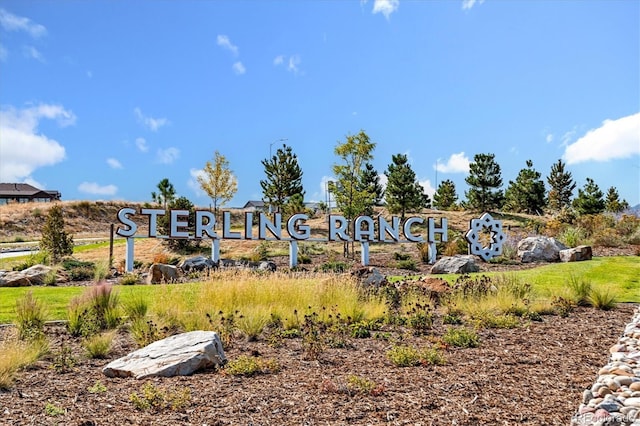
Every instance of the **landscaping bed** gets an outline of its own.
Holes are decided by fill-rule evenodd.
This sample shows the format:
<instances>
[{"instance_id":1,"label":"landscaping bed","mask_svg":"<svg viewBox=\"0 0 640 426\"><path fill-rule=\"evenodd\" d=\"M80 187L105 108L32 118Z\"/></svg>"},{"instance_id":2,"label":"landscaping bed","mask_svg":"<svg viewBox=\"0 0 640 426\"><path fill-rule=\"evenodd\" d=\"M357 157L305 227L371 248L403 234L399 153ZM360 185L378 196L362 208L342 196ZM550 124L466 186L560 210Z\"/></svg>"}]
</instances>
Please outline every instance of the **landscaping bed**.
<instances>
[{"instance_id":1,"label":"landscaping bed","mask_svg":"<svg viewBox=\"0 0 640 426\"><path fill-rule=\"evenodd\" d=\"M578 307L567 317L543 316L541 321L526 322L516 329L479 329L480 345L474 348L441 347L440 352L447 361L444 365L395 366L386 353L395 346L431 347L450 325L436 324L425 336L416 336L401 327L377 332L367 338L348 338L346 348L326 347L311 359L301 338L285 338L278 341L235 339L224 349L229 361L244 356L262 360L275 360L278 369L251 376L235 375L212 369L186 377L146 379L108 379L100 369L110 361L137 348L129 333L120 328L115 338L113 352L104 360L87 358L77 339L70 338L63 326L46 326L46 333L50 340L50 354L19 375L11 389L0 393L0 418L3 425L39 424L91 425L112 424L166 425L287 424L353 424L494 425L498 424L567 425L581 400L583 391L590 386L600 367L606 363L609 349L633 315L634 304L621 304L612 312ZM1 330L3 340L15 330L9 326ZM157 403L144 408L145 395Z\"/></svg>"}]
</instances>

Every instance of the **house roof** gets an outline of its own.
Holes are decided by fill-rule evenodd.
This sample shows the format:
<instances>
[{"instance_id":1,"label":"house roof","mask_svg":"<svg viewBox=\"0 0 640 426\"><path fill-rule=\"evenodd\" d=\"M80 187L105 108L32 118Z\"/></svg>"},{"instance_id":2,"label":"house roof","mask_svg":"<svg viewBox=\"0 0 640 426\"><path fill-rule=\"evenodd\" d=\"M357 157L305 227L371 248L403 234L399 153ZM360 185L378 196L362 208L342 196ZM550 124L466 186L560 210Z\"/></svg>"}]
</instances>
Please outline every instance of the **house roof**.
<instances>
[{"instance_id":1,"label":"house roof","mask_svg":"<svg viewBox=\"0 0 640 426\"><path fill-rule=\"evenodd\" d=\"M249 200L243 207L243 208L258 207L256 208L265 207L265 202L260 200Z\"/></svg>"},{"instance_id":2,"label":"house roof","mask_svg":"<svg viewBox=\"0 0 640 426\"><path fill-rule=\"evenodd\" d=\"M41 190L30 185L25 183L0 183L0 194L4 195L15 196L24 196L33 195L37 193L41 192Z\"/></svg>"},{"instance_id":3,"label":"house roof","mask_svg":"<svg viewBox=\"0 0 640 426\"><path fill-rule=\"evenodd\" d=\"M46 194L51 197L59 197L60 193L57 191L47 191L39 189L29 184L23 183L0 183L0 196L9 197L32 197L38 194Z\"/></svg>"}]
</instances>

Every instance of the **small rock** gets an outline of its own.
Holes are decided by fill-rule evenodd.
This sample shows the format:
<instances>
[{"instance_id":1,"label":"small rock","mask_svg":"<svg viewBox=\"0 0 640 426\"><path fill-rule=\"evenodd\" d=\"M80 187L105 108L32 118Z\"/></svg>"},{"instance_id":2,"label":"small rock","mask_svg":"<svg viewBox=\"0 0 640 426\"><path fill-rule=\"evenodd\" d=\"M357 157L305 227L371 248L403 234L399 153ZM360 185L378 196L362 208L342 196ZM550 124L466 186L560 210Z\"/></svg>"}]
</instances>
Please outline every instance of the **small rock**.
<instances>
[{"instance_id":1,"label":"small rock","mask_svg":"<svg viewBox=\"0 0 640 426\"><path fill-rule=\"evenodd\" d=\"M628 407L632 407L640 409L640 397L630 397L632 398L627 398L624 402L624 406Z\"/></svg>"},{"instance_id":2,"label":"small rock","mask_svg":"<svg viewBox=\"0 0 640 426\"><path fill-rule=\"evenodd\" d=\"M640 381L635 381L629 385L629 390L634 391L640 391Z\"/></svg>"},{"instance_id":3,"label":"small rock","mask_svg":"<svg viewBox=\"0 0 640 426\"><path fill-rule=\"evenodd\" d=\"M595 407L597 411L601 409L606 410L608 413L615 412L619 411L620 407L620 405L612 401L603 401L603 402L599 404Z\"/></svg>"}]
</instances>

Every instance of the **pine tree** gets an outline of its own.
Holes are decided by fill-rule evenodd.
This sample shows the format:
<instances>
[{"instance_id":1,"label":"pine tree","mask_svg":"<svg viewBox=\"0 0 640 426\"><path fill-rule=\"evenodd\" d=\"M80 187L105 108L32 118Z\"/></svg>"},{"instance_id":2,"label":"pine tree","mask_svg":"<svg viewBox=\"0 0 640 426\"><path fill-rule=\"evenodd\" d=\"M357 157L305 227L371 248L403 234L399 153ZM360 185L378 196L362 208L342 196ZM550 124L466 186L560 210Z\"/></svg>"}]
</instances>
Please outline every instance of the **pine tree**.
<instances>
[{"instance_id":1,"label":"pine tree","mask_svg":"<svg viewBox=\"0 0 640 426\"><path fill-rule=\"evenodd\" d=\"M374 199L373 201L374 205L378 206L382 204L384 193L384 189L380 181L379 175L371 163L366 163L364 169L362 173L361 182L361 188L366 190L374 195Z\"/></svg>"},{"instance_id":2,"label":"pine tree","mask_svg":"<svg viewBox=\"0 0 640 426\"><path fill-rule=\"evenodd\" d=\"M576 187L576 182L573 180L570 172L565 171L565 163L560 159L552 165L550 173L547 178L547 182L550 187L548 195L548 207L554 211L559 211L566 207L570 206L573 193Z\"/></svg>"},{"instance_id":3,"label":"pine tree","mask_svg":"<svg viewBox=\"0 0 640 426\"><path fill-rule=\"evenodd\" d=\"M605 211L612 213L619 213L629 208L629 206L626 200L620 201L619 194L616 187L610 187L607 193L605 204Z\"/></svg>"},{"instance_id":4,"label":"pine tree","mask_svg":"<svg viewBox=\"0 0 640 426\"><path fill-rule=\"evenodd\" d=\"M541 179L541 174L533 168L533 164L531 160L526 161L527 168L521 169L515 181L510 181L507 189L505 193L505 207L509 210L515 212L522 212L530 214L542 214L545 206L545 188L544 183Z\"/></svg>"},{"instance_id":5,"label":"pine tree","mask_svg":"<svg viewBox=\"0 0 640 426\"><path fill-rule=\"evenodd\" d=\"M169 210L185 210L189 212L189 216L187 221L189 229L194 229L195 225L195 207L189 199L183 196L181 196L171 201L168 205ZM182 238L170 238L163 241L173 250L180 251L184 251L188 249L192 246L199 246L199 240L195 240ZM166 214L158 217L158 228L162 235L170 235L170 214Z\"/></svg>"},{"instance_id":6,"label":"pine tree","mask_svg":"<svg viewBox=\"0 0 640 426\"><path fill-rule=\"evenodd\" d=\"M603 194L593 179L587 177L587 181L582 190L578 188L578 196L573 201L573 207L579 215L599 214L605 211L605 201L603 198Z\"/></svg>"},{"instance_id":7,"label":"pine tree","mask_svg":"<svg viewBox=\"0 0 640 426\"><path fill-rule=\"evenodd\" d=\"M41 231L42 235L40 242L40 249L48 254L51 262L54 264L59 262L63 257L72 255L74 246L73 237L69 235L65 230L65 226L62 208L56 204L50 208L44 225Z\"/></svg>"},{"instance_id":8,"label":"pine tree","mask_svg":"<svg viewBox=\"0 0 640 426\"><path fill-rule=\"evenodd\" d=\"M171 203L175 198L176 192L174 186L170 182L168 178L164 178L158 183L157 187L159 192L158 193L154 192L151 193L152 199L155 202L162 205L166 210L169 203Z\"/></svg>"},{"instance_id":9,"label":"pine tree","mask_svg":"<svg viewBox=\"0 0 640 426\"><path fill-rule=\"evenodd\" d=\"M260 181L263 193L263 200L271 207L273 212L281 212L287 204L294 206L301 204L298 199L295 203L291 203L292 196L304 200L304 193L302 182L302 177L303 173L298 163L297 155L292 152L292 147L283 144L283 147L277 150L276 154L269 159L262 160L266 175L266 179ZM300 208L296 207L293 210Z\"/></svg>"},{"instance_id":10,"label":"pine tree","mask_svg":"<svg viewBox=\"0 0 640 426\"><path fill-rule=\"evenodd\" d=\"M221 154L215 150L213 162L207 161L202 175L197 176L198 182L202 190L212 199L214 208L214 215L218 217L218 208L222 206L227 202L231 200L237 191L237 180L230 169L228 160Z\"/></svg>"},{"instance_id":11,"label":"pine tree","mask_svg":"<svg viewBox=\"0 0 640 426\"><path fill-rule=\"evenodd\" d=\"M441 182L438 188L434 194L433 205L436 208L442 210L449 210L455 207L458 198L456 192L455 185L452 181L447 179Z\"/></svg>"},{"instance_id":12,"label":"pine tree","mask_svg":"<svg viewBox=\"0 0 640 426\"><path fill-rule=\"evenodd\" d=\"M502 185L501 171L500 166L496 163L494 154L475 154L474 161L470 165L470 173L464 180L471 188L464 193L467 199L467 204L470 208L482 211L487 211L491 209L498 208L502 206L504 199L503 193L500 189Z\"/></svg>"},{"instance_id":13,"label":"pine tree","mask_svg":"<svg viewBox=\"0 0 640 426\"><path fill-rule=\"evenodd\" d=\"M424 190L420 183L417 181L415 173L408 162L407 156L403 154L392 155L392 163L388 165L387 171L384 172L388 179L385 198L387 207L391 213L401 213L401 220L404 220L406 212L418 210L430 203L428 196L425 198Z\"/></svg>"}]
</instances>

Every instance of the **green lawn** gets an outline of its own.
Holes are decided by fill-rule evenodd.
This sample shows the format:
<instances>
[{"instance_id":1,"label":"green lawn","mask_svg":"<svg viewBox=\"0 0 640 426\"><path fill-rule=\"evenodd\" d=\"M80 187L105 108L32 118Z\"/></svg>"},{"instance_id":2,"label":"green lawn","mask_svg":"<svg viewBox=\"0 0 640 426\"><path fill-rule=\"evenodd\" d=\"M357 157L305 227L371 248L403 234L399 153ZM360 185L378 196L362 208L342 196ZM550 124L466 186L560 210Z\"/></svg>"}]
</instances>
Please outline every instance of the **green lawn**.
<instances>
[{"instance_id":1,"label":"green lawn","mask_svg":"<svg viewBox=\"0 0 640 426\"><path fill-rule=\"evenodd\" d=\"M544 298L562 293L567 284L572 278L589 281L597 288L605 288L617 296L617 301L640 303L640 257L630 256L599 257L587 262L563 263L551 264L508 274L513 274L523 281L531 284L537 294ZM10 323L14 317L15 301L30 290L37 299L45 301L49 314L47 319L54 320L64 319L66 307L71 299L84 291L85 287L25 287L21 288L0 288L0 323ZM115 286L120 295L121 301L126 301L140 295L150 301L165 297L170 294L172 298L182 294L186 298L191 297L198 290L199 282L175 285L157 285ZM455 276L446 276L450 281L455 280ZM500 275L499 272L485 275Z\"/></svg>"},{"instance_id":2,"label":"green lawn","mask_svg":"<svg viewBox=\"0 0 640 426\"><path fill-rule=\"evenodd\" d=\"M506 274L513 274L523 281L531 284L535 292L542 297L550 297L554 295L562 294L563 290L572 279L586 280L597 288L607 289L615 295L618 302L627 302L640 303L640 257L634 256L616 256L614 257L594 257L591 261L549 264L525 270L514 272L510 272ZM504 273L497 272L483 274L489 276L497 276ZM456 276L446 276L450 282L455 281ZM473 275L484 275L482 274L470 274Z\"/></svg>"}]
</instances>

